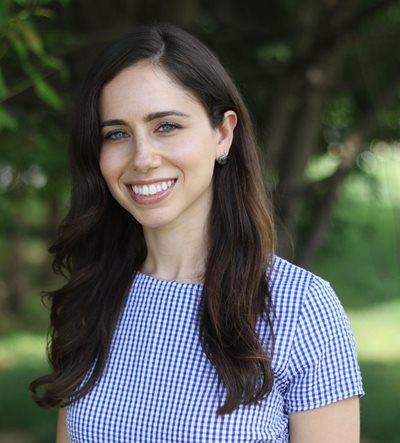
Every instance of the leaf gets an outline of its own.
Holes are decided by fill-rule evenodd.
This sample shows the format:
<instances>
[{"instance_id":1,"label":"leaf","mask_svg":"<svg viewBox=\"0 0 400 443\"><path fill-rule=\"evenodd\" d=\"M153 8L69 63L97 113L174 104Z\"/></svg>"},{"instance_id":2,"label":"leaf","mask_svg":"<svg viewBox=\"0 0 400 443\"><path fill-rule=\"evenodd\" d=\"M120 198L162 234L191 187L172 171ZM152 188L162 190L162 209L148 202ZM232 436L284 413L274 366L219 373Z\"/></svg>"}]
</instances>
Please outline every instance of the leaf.
<instances>
[{"instance_id":1,"label":"leaf","mask_svg":"<svg viewBox=\"0 0 400 443\"><path fill-rule=\"evenodd\" d=\"M65 77L67 72L65 64L59 59L53 56L49 55L43 55L41 59L42 62L44 67L58 71Z\"/></svg>"},{"instance_id":2,"label":"leaf","mask_svg":"<svg viewBox=\"0 0 400 443\"><path fill-rule=\"evenodd\" d=\"M26 60L23 60L21 64L22 67L24 71L35 84L41 81L42 77L42 76L30 62Z\"/></svg>"},{"instance_id":3,"label":"leaf","mask_svg":"<svg viewBox=\"0 0 400 443\"><path fill-rule=\"evenodd\" d=\"M19 19L16 23L17 28L18 28L20 33L23 37L28 48L35 54L40 55L43 53L43 43L41 38L34 28L33 25L26 20L23 21Z\"/></svg>"},{"instance_id":4,"label":"leaf","mask_svg":"<svg viewBox=\"0 0 400 443\"><path fill-rule=\"evenodd\" d=\"M42 79L35 83L35 90L37 94L42 100L53 108L60 111L63 107L63 102L61 98L54 88L46 81Z\"/></svg>"},{"instance_id":5,"label":"leaf","mask_svg":"<svg viewBox=\"0 0 400 443\"><path fill-rule=\"evenodd\" d=\"M4 98L7 95L8 89L5 82L2 72L1 65L0 67L0 99Z\"/></svg>"},{"instance_id":6,"label":"leaf","mask_svg":"<svg viewBox=\"0 0 400 443\"><path fill-rule=\"evenodd\" d=\"M11 33L10 34L10 39L11 43L14 48L15 51L21 60L26 60L28 57L28 51L25 43L24 42L17 33L13 32Z\"/></svg>"},{"instance_id":7,"label":"leaf","mask_svg":"<svg viewBox=\"0 0 400 443\"><path fill-rule=\"evenodd\" d=\"M5 108L5 107L0 104L0 130L3 129L9 129L14 130L16 129L18 125L17 121Z\"/></svg>"},{"instance_id":8,"label":"leaf","mask_svg":"<svg viewBox=\"0 0 400 443\"><path fill-rule=\"evenodd\" d=\"M7 17L7 6L6 1L0 1L0 23L4 22Z\"/></svg>"},{"instance_id":9,"label":"leaf","mask_svg":"<svg viewBox=\"0 0 400 443\"><path fill-rule=\"evenodd\" d=\"M53 10L47 8L37 7L32 11L32 15L38 16L40 17L53 18L55 15Z\"/></svg>"}]
</instances>

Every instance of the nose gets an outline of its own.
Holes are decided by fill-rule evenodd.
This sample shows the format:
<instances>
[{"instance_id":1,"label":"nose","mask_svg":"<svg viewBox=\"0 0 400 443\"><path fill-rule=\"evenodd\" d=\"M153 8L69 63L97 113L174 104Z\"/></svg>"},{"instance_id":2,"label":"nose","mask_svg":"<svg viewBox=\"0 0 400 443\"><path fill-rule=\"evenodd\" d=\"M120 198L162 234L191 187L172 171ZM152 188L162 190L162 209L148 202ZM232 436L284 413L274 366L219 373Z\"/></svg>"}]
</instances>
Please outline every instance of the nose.
<instances>
[{"instance_id":1,"label":"nose","mask_svg":"<svg viewBox=\"0 0 400 443\"><path fill-rule=\"evenodd\" d=\"M161 158L155 147L150 140L143 138L135 140L132 152L131 164L136 171L145 173L152 169L157 168L161 163Z\"/></svg>"}]
</instances>

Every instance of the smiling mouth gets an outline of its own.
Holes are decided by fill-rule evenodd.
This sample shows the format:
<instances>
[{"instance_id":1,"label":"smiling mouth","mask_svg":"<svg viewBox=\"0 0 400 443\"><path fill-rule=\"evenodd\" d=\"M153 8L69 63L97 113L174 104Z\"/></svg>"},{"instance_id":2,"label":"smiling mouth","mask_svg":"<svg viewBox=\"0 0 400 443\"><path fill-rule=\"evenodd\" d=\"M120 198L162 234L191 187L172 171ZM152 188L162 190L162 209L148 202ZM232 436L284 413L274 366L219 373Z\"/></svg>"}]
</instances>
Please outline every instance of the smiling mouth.
<instances>
[{"instance_id":1,"label":"smiling mouth","mask_svg":"<svg viewBox=\"0 0 400 443\"><path fill-rule=\"evenodd\" d=\"M160 193L170 188L175 184L176 180L177 179L172 179L174 180L161 181L163 182L148 184L150 185L131 185L131 188L134 194L140 196L152 196Z\"/></svg>"}]
</instances>

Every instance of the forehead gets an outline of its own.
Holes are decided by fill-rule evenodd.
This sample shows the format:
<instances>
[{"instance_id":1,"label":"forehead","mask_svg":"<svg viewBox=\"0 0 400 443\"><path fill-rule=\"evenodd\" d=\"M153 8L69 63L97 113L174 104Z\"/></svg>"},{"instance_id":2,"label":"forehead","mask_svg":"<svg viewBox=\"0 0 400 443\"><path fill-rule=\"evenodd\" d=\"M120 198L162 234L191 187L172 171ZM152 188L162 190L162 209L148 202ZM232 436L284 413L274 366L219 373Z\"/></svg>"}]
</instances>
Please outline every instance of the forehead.
<instances>
[{"instance_id":1,"label":"forehead","mask_svg":"<svg viewBox=\"0 0 400 443\"><path fill-rule=\"evenodd\" d=\"M118 110L120 112L136 110L138 112L153 112L160 109L175 107L195 107L202 106L196 97L189 91L179 84L162 68L149 62L140 62L124 69L119 73L108 83L103 88L100 95L100 101L99 105L101 114L113 113Z\"/></svg>"}]
</instances>

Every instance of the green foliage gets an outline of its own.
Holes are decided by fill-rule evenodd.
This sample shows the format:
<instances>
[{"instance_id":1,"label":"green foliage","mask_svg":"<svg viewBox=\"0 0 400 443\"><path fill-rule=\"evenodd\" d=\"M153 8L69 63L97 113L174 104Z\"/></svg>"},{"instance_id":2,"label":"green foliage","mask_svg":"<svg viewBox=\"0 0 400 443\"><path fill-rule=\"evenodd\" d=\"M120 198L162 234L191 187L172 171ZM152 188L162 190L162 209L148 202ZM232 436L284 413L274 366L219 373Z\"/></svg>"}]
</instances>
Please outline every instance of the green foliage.
<instances>
[{"instance_id":1,"label":"green foliage","mask_svg":"<svg viewBox=\"0 0 400 443\"><path fill-rule=\"evenodd\" d=\"M279 63L285 63L289 61L291 57L291 51L290 47L286 44L282 42L275 43L271 42L270 43L263 45L258 46L256 49L256 54L259 61L264 64Z\"/></svg>"},{"instance_id":2,"label":"green foliage","mask_svg":"<svg viewBox=\"0 0 400 443\"><path fill-rule=\"evenodd\" d=\"M66 137L63 113L65 101L49 80L57 75L61 81L67 79L67 72L64 62L54 54L54 45L53 32L47 27L55 19L54 6L67 2L56 0L27 1L7 0L1 3L0 16L0 143L2 147L0 165L0 222L5 230L13 229L19 225L32 226L32 217L23 209L29 207L32 200L38 201L42 205L40 226L47 226L48 206L54 200L61 206L65 199L67 178L66 173ZM37 98L32 97L31 90Z\"/></svg>"},{"instance_id":3,"label":"green foliage","mask_svg":"<svg viewBox=\"0 0 400 443\"><path fill-rule=\"evenodd\" d=\"M0 128L15 129L17 120L11 114L4 105L5 102L21 92L32 86L39 98L52 108L60 111L63 107L63 101L58 92L54 89L46 78L51 74L57 73L65 78L66 68L62 60L49 53L42 35L37 28L37 22L44 18L51 19L54 15L50 7L60 2L60 0L25 1L21 0L5 0L2 4L0 11L0 62L9 69L3 69L0 73Z\"/></svg>"},{"instance_id":4,"label":"green foliage","mask_svg":"<svg viewBox=\"0 0 400 443\"><path fill-rule=\"evenodd\" d=\"M48 83L42 79L37 79L35 82L35 90L38 96L46 103L55 109L60 110L63 108L63 102L59 95L53 87Z\"/></svg>"},{"instance_id":5,"label":"green foliage","mask_svg":"<svg viewBox=\"0 0 400 443\"><path fill-rule=\"evenodd\" d=\"M351 95L345 94L347 95L340 95L333 98L328 105L324 117L324 123L327 127L336 129L351 128L354 124L354 115L356 111L356 106L353 99Z\"/></svg>"},{"instance_id":6,"label":"green foliage","mask_svg":"<svg viewBox=\"0 0 400 443\"><path fill-rule=\"evenodd\" d=\"M3 198L11 199L15 202L20 201L25 204L27 198L32 199L34 195L45 200L56 198L60 199L65 194L67 181L66 158L66 148L67 138L64 128L60 127L58 120L44 111L42 114L21 116L19 121L20 125L18 131L3 131L1 137L7 148L2 154L2 163L0 163L0 192L3 192Z\"/></svg>"},{"instance_id":7,"label":"green foliage","mask_svg":"<svg viewBox=\"0 0 400 443\"><path fill-rule=\"evenodd\" d=\"M17 120L7 111L5 107L0 104L0 130L3 129L16 130L18 125Z\"/></svg>"}]
</instances>

